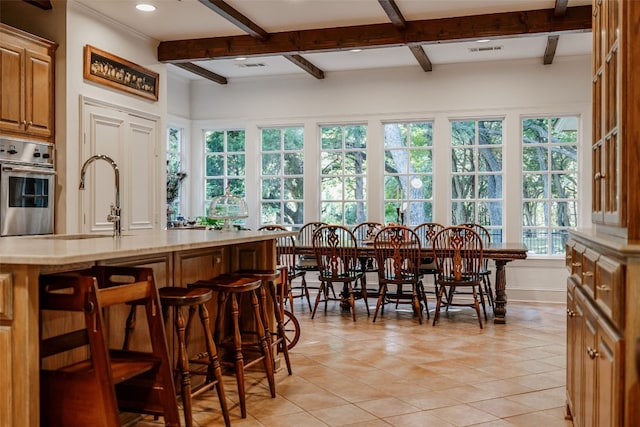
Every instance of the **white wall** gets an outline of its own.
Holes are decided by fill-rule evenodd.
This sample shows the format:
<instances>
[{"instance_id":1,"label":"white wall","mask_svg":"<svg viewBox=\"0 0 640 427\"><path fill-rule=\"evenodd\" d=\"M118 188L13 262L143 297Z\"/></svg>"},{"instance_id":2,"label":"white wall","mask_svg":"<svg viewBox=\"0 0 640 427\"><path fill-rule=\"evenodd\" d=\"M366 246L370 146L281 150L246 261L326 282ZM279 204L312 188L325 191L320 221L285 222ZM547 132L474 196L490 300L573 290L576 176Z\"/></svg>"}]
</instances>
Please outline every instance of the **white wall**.
<instances>
[{"instance_id":1,"label":"white wall","mask_svg":"<svg viewBox=\"0 0 640 427\"><path fill-rule=\"evenodd\" d=\"M2 2L1 16L2 22L60 43L56 56L56 168L58 172L56 215L56 232L74 233L80 231L79 184L80 166L85 159L80 158L82 138L81 132L80 101L81 95L108 103L160 117L160 128L164 128L167 106L167 84L166 65L157 62L156 53L158 41L151 39L100 15L72 0L64 1L53 0L53 11L45 11L21 1ZM159 101L155 102L90 82L85 82L83 78L83 49L86 43L159 73ZM164 152L160 149L157 154L158 162L164 166ZM158 147L164 147L164 132L159 132Z\"/></svg>"},{"instance_id":2,"label":"white wall","mask_svg":"<svg viewBox=\"0 0 640 427\"><path fill-rule=\"evenodd\" d=\"M448 223L449 205L437 201L449 199L449 119L470 117L504 117L505 135L504 149L505 187L505 240L519 240L521 220L520 191L520 125L523 116L541 114L574 114L580 116L582 141L580 161L581 201L581 227L590 227L590 178L591 98L590 56L555 58L551 66L543 66L540 60L528 60L435 66L433 72L427 74L417 67L327 73L325 80L317 80L304 74L281 77L232 79L227 86L204 81L193 81L190 88L192 129L191 182L191 208L201 209L202 178L201 163L201 128L246 128L247 152L247 201L251 212L258 212L259 185L257 173L259 166L259 127L273 125L303 125L305 131L305 177L318 177L318 124L359 122L368 125L368 163L371 171L375 171L375 164L382 164L383 154L382 124L386 121L401 119L426 119L434 121L434 221ZM508 299L564 302L566 273L563 260L530 259L507 264ZM305 221L319 218L318 183L307 179L305 183ZM377 221L382 210L381 194L369 191L369 218ZM383 188L382 173L368 173L368 188ZM255 214L248 221L248 226L255 228L258 220ZM188 215L202 214L196 211Z\"/></svg>"}]
</instances>

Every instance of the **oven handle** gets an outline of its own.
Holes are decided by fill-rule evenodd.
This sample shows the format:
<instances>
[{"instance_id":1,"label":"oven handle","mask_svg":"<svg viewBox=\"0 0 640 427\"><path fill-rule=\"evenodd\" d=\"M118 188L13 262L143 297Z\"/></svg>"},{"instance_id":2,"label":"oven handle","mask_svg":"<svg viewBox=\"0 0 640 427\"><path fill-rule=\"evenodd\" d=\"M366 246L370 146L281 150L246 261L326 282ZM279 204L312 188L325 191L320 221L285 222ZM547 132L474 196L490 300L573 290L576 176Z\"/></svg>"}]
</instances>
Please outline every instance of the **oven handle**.
<instances>
[{"instance_id":1,"label":"oven handle","mask_svg":"<svg viewBox=\"0 0 640 427\"><path fill-rule=\"evenodd\" d=\"M11 171L12 172L33 173L37 174L56 175L57 173L56 171L45 169L35 169L17 168L6 166L2 168L2 172L7 172Z\"/></svg>"}]
</instances>

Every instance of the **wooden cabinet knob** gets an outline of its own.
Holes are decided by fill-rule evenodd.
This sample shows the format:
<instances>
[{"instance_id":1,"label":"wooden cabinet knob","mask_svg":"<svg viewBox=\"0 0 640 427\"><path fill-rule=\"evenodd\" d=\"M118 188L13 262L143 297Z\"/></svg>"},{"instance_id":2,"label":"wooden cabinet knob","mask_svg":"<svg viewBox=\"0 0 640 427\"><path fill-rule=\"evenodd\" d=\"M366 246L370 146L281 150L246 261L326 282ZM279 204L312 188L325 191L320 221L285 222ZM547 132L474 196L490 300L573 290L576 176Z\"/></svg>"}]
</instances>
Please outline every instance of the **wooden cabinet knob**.
<instances>
[{"instance_id":1,"label":"wooden cabinet knob","mask_svg":"<svg viewBox=\"0 0 640 427\"><path fill-rule=\"evenodd\" d=\"M611 291L611 287L607 285L600 285L596 286L596 289L603 292L609 292Z\"/></svg>"}]
</instances>

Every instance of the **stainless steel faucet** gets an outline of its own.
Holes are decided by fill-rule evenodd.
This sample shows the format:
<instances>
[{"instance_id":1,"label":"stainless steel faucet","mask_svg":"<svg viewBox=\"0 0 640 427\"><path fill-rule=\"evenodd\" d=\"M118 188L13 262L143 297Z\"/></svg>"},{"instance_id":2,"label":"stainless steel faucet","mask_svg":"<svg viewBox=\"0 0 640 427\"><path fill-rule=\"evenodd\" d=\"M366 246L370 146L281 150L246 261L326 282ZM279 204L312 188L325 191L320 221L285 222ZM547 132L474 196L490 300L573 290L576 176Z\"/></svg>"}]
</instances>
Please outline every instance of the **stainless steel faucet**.
<instances>
[{"instance_id":1,"label":"stainless steel faucet","mask_svg":"<svg viewBox=\"0 0 640 427\"><path fill-rule=\"evenodd\" d=\"M85 190L85 175L87 167L96 160L104 160L110 164L113 167L115 176L115 204L111 203L110 212L107 217L107 221L114 223L114 237L121 238L121 219L120 196L120 180L119 169L115 161L107 155L93 155L85 161L81 169L79 190Z\"/></svg>"}]
</instances>

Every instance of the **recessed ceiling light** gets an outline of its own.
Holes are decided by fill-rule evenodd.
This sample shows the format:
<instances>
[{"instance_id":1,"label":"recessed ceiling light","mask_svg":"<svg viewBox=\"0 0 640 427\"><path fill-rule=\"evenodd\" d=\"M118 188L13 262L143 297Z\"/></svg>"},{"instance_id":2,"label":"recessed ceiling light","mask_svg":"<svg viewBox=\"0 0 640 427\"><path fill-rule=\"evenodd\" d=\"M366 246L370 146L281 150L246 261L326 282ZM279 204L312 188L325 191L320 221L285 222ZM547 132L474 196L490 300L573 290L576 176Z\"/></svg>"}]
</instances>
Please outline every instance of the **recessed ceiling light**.
<instances>
[{"instance_id":1,"label":"recessed ceiling light","mask_svg":"<svg viewBox=\"0 0 640 427\"><path fill-rule=\"evenodd\" d=\"M136 5L136 9L146 12L151 12L156 10L156 7L150 4L141 3Z\"/></svg>"},{"instance_id":2,"label":"recessed ceiling light","mask_svg":"<svg viewBox=\"0 0 640 427\"><path fill-rule=\"evenodd\" d=\"M363 50L361 49L353 49L349 51L353 52L360 52Z\"/></svg>"},{"instance_id":3,"label":"recessed ceiling light","mask_svg":"<svg viewBox=\"0 0 640 427\"><path fill-rule=\"evenodd\" d=\"M237 61L244 61L248 59L245 57L238 57L234 59Z\"/></svg>"},{"instance_id":4,"label":"recessed ceiling light","mask_svg":"<svg viewBox=\"0 0 640 427\"><path fill-rule=\"evenodd\" d=\"M492 41L489 39L480 39L476 41L478 42L476 43L486 43Z\"/></svg>"}]
</instances>

